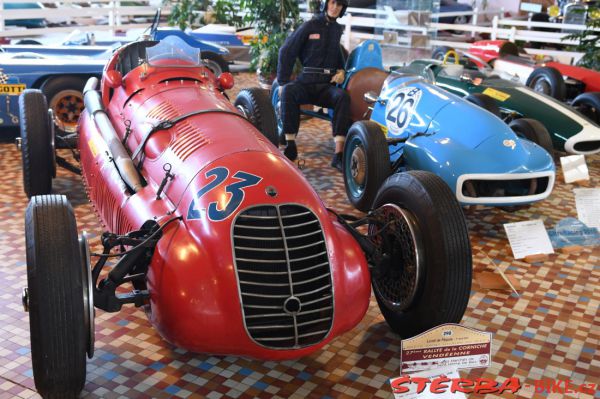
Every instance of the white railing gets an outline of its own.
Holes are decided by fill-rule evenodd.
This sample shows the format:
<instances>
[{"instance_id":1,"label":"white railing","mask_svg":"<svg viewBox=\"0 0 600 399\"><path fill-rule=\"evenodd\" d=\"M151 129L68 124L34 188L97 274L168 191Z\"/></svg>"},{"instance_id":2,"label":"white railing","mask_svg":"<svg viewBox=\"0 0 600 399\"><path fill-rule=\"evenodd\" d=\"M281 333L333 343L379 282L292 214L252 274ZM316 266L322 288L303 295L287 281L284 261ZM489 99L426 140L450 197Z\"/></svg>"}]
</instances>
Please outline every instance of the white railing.
<instances>
[{"instance_id":1,"label":"white railing","mask_svg":"<svg viewBox=\"0 0 600 399\"><path fill-rule=\"evenodd\" d=\"M466 24L453 24L430 22L418 25L409 23L416 12L402 11L395 11L388 7L381 9L364 9L351 7L339 22L345 25L344 44L350 49L351 39L361 39L374 38L382 41L383 36L353 31L355 27L372 28L379 28L397 32L397 45L410 45L413 35L427 35L433 31L443 30L462 31L474 38L477 34L486 33L493 39L506 39L510 41L518 41L565 44L577 44L563 39L570 33L564 32L547 32L533 29L549 28L575 31L585 29L582 25L524 21L504 18L504 9L480 10L429 14L431 19L445 17L468 16L472 20ZM121 6L120 1L108 0L62 0L57 8L4 10L3 5L7 0L0 0L0 37L32 36L58 32L71 32L75 29L85 32L96 31L112 31L147 27L149 23L126 23L128 16L141 16L152 17L161 0L145 0L141 6ZM10 28L5 30L4 19L32 19L45 18L49 20L65 19L80 24L39 29ZM527 50L532 53L541 53L576 60L581 57L582 53L543 50ZM433 46L445 45L457 48L467 48L468 44L458 40L446 41L439 37L428 42ZM25 3L33 0L8 0L13 3ZM168 15L170 11L169 7L163 7L163 15ZM302 11L301 16L306 19L313 15ZM101 19L105 19L104 25L97 22ZM482 21L491 17L491 21Z\"/></svg>"},{"instance_id":2,"label":"white railing","mask_svg":"<svg viewBox=\"0 0 600 399\"><path fill-rule=\"evenodd\" d=\"M33 0L0 0L0 37L17 37L43 35L50 33L63 32L70 32L76 29L83 31L113 31L134 28L144 28L148 26L148 22L140 23L128 23L129 17L146 17L150 18L155 14L158 3L153 0L138 1L144 5L136 6L121 6L121 1L105 0L95 0L91 1L77 0L62 0L57 4L57 8L23 9L4 9L4 3L8 2L15 3L31 3ZM5 25L5 20L39 19L42 18L52 22L60 21L64 22L64 26L28 29ZM162 6L162 15L170 15L170 7Z\"/></svg>"},{"instance_id":3,"label":"white railing","mask_svg":"<svg viewBox=\"0 0 600 399\"><path fill-rule=\"evenodd\" d=\"M358 26L373 28L382 28L387 31L394 31L398 33L397 44L407 46L411 44L411 34L427 35L433 31L447 30L467 32L472 38L481 33L488 34L491 39L505 39L513 42L518 40L528 42L551 43L567 45L575 45L577 41L563 39L571 33L565 31L581 31L587 28L583 25L523 21L505 18L503 9L482 11L475 9L469 12L456 12L431 14L431 19L438 17L471 16L471 21L467 24L453 24L432 22L422 25L408 25L408 11L395 11L385 6L383 10L372 10L348 8L348 13L339 22L346 25L344 43L348 48L353 39L364 39L373 38L377 40L384 40L383 36L357 32L351 29ZM570 63L578 61L584 55L579 52L527 49L528 53L549 55L559 59L563 62ZM470 45L462 40L444 40L440 37L429 41L430 46L448 46L465 50ZM533 30L537 28L550 28L562 31L556 32ZM482 16L492 16L492 20L488 22L481 22ZM372 17L354 17L354 13L374 16Z\"/></svg>"}]
</instances>

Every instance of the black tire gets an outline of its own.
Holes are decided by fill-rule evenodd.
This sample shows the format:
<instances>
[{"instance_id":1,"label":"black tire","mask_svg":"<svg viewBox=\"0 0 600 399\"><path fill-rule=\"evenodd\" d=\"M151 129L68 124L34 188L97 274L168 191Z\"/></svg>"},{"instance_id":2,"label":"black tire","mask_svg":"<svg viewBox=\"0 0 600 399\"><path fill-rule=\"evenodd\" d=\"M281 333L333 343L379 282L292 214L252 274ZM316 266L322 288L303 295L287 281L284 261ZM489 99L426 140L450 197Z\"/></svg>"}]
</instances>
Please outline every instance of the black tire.
<instances>
[{"instance_id":1,"label":"black tire","mask_svg":"<svg viewBox=\"0 0 600 399\"><path fill-rule=\"evenodd\" d=\"M465 101L466 100L490 112L496 116L500 118L500 109L498 105L494 99L484 94L480 93L475 93L469 95L465 97Z\"/></svg>"},{"instance_id":2,"label":"black tire","mask_svg":"<svg viewBox=\"0 0 600 399\"><path fill-rule=\"evenodd\" d=\"M533 142L546 150L551 155L553 155L553 143L550 134L543 124L537 120L526 118L521 118L513 121L508 125L518 136Z\"/></svg>"},{"instance_id":3,"label":"black tire","mask_svg":"<svg viewBox=\"0 0 600 399\"><path fill-rule=\"evenodd\" d=\"M31 39L21 39L23 40L19 40L14 44L19 45L41 45L42 43L38 41Z\"/></svg>"},{"instance_id":4,"label":"black tire","mask_svg":"<svg viewBox=\"0 0 600 399\"><path fill-rule=\"evenodd\" d=\"M52 179L55 173L53 140L46 99L40 90L32 89L26 89L19 98L21 147L23 172L23 184L25 193L29 197L36 195L49 194L52 189Z\"/></svg>"},{"instance_id":5,"label":"black tire","mask_svg":"<svg viewBox=\"0 0 600 399\"><path fill-rule=\"evenodd\" d=\"M248 119L271 143L277 147L279 142L275 112L271 104L271 100L267 91L260 88L245 89L240 91L234 103L234 104Z\"/></svg>"},{"instance_id":6,"label":"black tire","mask_svg":"<svg viewBox=\"0 0 600 399\"><path fill-rule=\"evenodd\" d=\"M201 51L201 57L203 62L213 73L216 77L220 76L223 72L229 72L229 66L226 60L220 55L216 53L208 51Z\"/></svg>"},{"instance_id":7,"label":"black tire","mask_svg":"<svg viewBox=\"0 0 600 399\"><path fill-rule=\"evenodd\" d=\"M388 265L375 265L372 274L373 290L381 311L391 329L404 338L413 336L443 323L459 323L469 302L472 274L472 262L470 241L463 212L453 192L441 178L429 172L412 171L392 175L384 182L374 202L375 213L387 212L386 222L393 221L395 234L388 233L386 239L379 238L379 242L388 242L385 252L389 257ZM376 234L379 227L369 226L370 234Z\"/></svg>"},{"instance_id":8,"label":"black tire","mask_svg":"<svg viewBox=\"0 0 600 399\"><path fill-rule=\"evenodd\" d=\"M446 46L439 46L441 47L436 47L432 52L432 59L438 60L442 61L448 51L454 51L454 48ZM454 62L454 57L450 58L449 56L448 62Z\"/></svg>"},{"instance_id":9,"label":"black tire","mask_svg":"<svg viewBox=\"0 0 600 399\"><path fill-rule=\"evenodd\" d=\"M54 116L54 122L57 127L57 134L61 135L71 133L75 133L79 117L84 108L83 95L83 89L87 80L87 77L72 76L66 75L65 76L53 77L45 81L40 88L46 97L48 105L48 108L52 109Z\"/></svg>"},{"instance_id":10,"label":"black tire","mask_svg":"<svg viewBox=\"0 0 600 399\"><path fill-rule=\"evenodd\" d=\"M279 144L285 146L287 143L283 130L283 122L281 118L281 108L280 110L281 103L279 95L279 85L277 81L278 80L274 80L271 87L271 103L275 112L279 140Z\"/></svg>"},{"instance_id":11,"label":"black tire","mask_svg":"<svg viewBox=\"0 0 600 399\"><path fill-rule=\"evenodd\" d=\"M389 149L385 136L380 127L373 121L360 121L353 124L349 130L345 144L343 160L344 183L348 199L354 207L364 212L370 210L380 187L391 172Z\"/></svg>"},{"instance_id":12,"label":"black tire","mask_svg":"<svg viewBox=\"0 0 600 399\"><path fill-rule=\"evenodd\" d=\"M600 124L600 92L589 92L578 95L575 99L572 104L577 110L589 119L597 124Z\"/></svg>"},{"instance_id":13,"label":"black tire","mask_svg":"<svg viewBox=\"0 0 600 399\"><path fill-rule=\"evenodd\" d=\"M550 22L550 18L549 14L545 13L534 13L531 17L531 22L546 22L544 23ZM544 27L533 27L530 29L534 31L549 32L558 32L561 30L559 29ZM541 43L537 42L537 43L541 48Z\"/></svg>"},{"instance_id":14,"label":"black tire","mask_svg":"<svg viewBox=\"0 0 600 399\"><path fill-rule=\"evenodd\" d=\"M86 361L87 333L84 320L83 271L77 235L77 228L73 210L65 196L50 195L32 197L26 211L26 247L28 278L28 299L31 337L31 349L34 379L36 388L43 398L76 398L84 387L86 373Z\"/></svg>"},{"instance_id":15,"label":"black tire","mask_svg":"<svg viewBox=\"0 0 600 399\"><path fill-rule=\"evenodd\" d=\"M509 41L505 41L501 46L498 53L500 59L501 58L507 56L514 56L518 57L520 55L518 46L514 43Z\"/></svg>"},{"instance_id":16,"label":"black tire","mask_svg":"<svg viewBox=\"0 0 600 399\"><path fill-rule=\"evenodd\" d=\"M552 97L560 101L565 101L567 91L565 82L560 72L556 69L552 67L541 67L534 70L529 76L526 82L526 85L535 91L543 93Z\"/></svg>"},{"instance_id":17,"label":"black tire","mask_svg":"<svg viewBox=\"0 0 600 399\"><path fill-rule=\"evenodd\" d=\"M453 18L452 24L468 24L470 20L470 16L460 15L462 16L457 16ZM461 34L465 34L467 32L463 31L454 31L457 33Z\"/></svg>"},{"instance_id":18,"label":"black tire","mask_svg":"<svg viewBox=\"0 0 600 399\"><path fill-rule=\"evenodd\" d=\"M462 16L455 16L451 23L454 24L460 24L465 25L463 24L468 24L470 20L470 16L460 15ZM469 33L468 31L458 30L451 30L452 33L456 35L465 35Z\"/></svg>"}]
</instances>

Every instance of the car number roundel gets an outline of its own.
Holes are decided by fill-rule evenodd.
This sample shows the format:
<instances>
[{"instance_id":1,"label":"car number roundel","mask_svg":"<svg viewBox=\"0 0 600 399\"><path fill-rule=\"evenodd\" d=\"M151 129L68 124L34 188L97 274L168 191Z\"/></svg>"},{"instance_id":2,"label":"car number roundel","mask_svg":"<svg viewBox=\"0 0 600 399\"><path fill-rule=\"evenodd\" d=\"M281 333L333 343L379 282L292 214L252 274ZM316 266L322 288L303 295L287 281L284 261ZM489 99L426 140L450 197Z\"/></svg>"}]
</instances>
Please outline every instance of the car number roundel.
<instances>
[{"instance_id":1,"label":"car number roundel","mask_svg":"<svg viewBox=\"0 0 600 399\"><path fill-rule=\"evenodd\" d=\"M190 203L187 215L187 220L196 220L202 218L202 213L198 205L201 198L208 193L221 186L228 195L221 201L213 201L209 203L206 210L206 214L211 221L218 222L225 220L237 210L245 198L245 189L257 185L263 178L244 171L239 170L232 175L233 181L228 184L224 184L230 175L229 169L225 167L217 167L208 171L204 175L208 182L197 192L195 197Z\"/></svg>"},{"instance_id":2,"label":"car number roundel","mask_svg":"<svg viewBox=\"0 0 600 399\"><path fill-rule=\"evenodd\" d=\"M407 87L397 90L392 98L386 106L385 115L386 124L390 133L397 135L401 134L409 125L415 110L421 98L422 94L421 89L412 87Z\"/></svg>"}]
</instances>

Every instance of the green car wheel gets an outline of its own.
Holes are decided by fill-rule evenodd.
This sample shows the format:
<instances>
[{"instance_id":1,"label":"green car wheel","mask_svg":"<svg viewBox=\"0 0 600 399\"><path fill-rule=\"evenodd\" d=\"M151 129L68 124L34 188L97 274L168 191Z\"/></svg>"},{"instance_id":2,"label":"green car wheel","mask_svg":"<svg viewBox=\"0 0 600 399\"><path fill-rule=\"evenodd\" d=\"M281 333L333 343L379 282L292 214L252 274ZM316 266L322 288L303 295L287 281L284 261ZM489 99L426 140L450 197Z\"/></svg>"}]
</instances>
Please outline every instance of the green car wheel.
<instances>
[{"instance_id":1,"label":"green car wheel","mask_svg":"<svg viewBox=\"0 0 600 399\"><path fill-rule=\"evenodd\" d=\"M513 121L508 125L518 136L526 139L542 147L551 155L553 155L553 145L551 137L549 133L542 123L536 120L528 118L521 118Z\"/></svg>"}]
</instances>

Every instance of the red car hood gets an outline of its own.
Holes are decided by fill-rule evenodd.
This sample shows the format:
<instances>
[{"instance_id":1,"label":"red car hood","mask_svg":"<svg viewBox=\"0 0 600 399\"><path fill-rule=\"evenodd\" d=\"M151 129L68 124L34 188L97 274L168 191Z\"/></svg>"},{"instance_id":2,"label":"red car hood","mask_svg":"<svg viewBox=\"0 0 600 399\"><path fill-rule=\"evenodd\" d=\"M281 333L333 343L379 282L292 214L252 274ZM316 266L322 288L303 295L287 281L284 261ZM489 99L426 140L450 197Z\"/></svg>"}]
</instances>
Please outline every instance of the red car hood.
<instances>
[{"instance_id":1,"label":"red car hood","mask_svg":"<svg viewBox=\"0 0 600 399\"><path fill-rule=\"evenodd\" d=\"M557 69L561 74L578 80L584 82L586 86L585 89L586 92L595 91L600 91L600 73L586 68L576 66L568 65L556 62L547 62L546 66L552 67Z\"/></svg>"}]
</instances>

